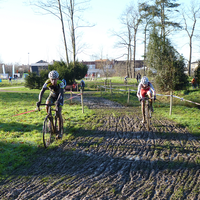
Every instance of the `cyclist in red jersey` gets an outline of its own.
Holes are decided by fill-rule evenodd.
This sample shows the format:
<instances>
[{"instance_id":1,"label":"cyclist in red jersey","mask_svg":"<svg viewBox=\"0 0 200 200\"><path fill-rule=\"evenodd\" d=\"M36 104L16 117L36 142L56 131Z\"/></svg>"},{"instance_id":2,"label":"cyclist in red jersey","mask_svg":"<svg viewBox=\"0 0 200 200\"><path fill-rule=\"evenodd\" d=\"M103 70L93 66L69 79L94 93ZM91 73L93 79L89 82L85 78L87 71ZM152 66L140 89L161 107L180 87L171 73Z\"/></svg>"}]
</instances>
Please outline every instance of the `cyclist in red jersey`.
<instances>
[{"instance_id":1,"label":"cyclist in red jersey","mask_svg":"<svg viewBox=\"0 0 200 200\"><path fill-rule=\"evenodd\" d=\"M154 96L154 101L156 98L156 93L154 88L152 84L151 84L146 76L144 76L141 80L141 81L138 86L137 95L137 96L141 103L142 112L143 118L142 123L145 123L145 114L144 116L145 110L145 97L147 94L150 99L151 97L150 101L150 104L152 112L153 112L152 99L152 92Z\"/></svg>"}]
</instances>

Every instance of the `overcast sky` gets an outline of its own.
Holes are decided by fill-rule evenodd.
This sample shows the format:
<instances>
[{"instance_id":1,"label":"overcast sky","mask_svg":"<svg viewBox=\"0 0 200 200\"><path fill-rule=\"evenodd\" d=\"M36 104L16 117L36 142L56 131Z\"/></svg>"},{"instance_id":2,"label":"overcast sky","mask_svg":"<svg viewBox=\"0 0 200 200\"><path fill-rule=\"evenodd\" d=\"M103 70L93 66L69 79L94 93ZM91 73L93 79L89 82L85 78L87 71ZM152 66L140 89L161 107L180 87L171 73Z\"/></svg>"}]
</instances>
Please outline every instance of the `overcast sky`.
<instances>
[{"instance_id":1,"label":"overcast sky","mask_svg":"<svg viewBox=\"0 0 200 200\"><path fill-rule=\"evenodd\" d=\"M48 61L64 59L64 48L60 21L55 17L51 15L40 15L35 13L31 7L25 4L25 0L0 0L0 25L1 29L0 36L0 63L11 63L30 64L42 60ZM118 58L121 54L120 50L115 48L116 38L111 35L110 30L119 31L121 26L119 18L122 13L130 2L135 2L136 5L138 1L122 0L91 0L90 7L82 17L91 24L95 24L95 26L91 28L85 28L80 30L81 34L79 33L80 42L84 47L83 52L77 55L79 61L84 60L86 61L91 60L99 59L101 55L105 58L114 59ZM180 37L173 38L178 51L188 58L189 48L186 44L188 37L183 37L183 33ZM136 59L142 59L143 49L143 45L142 41L143 33L138 36L137 52ZM193 48L193 61L199 58L200 48ZM187 0L179 0L178 3L187 2Z\"/></svg>"}]
</instances>

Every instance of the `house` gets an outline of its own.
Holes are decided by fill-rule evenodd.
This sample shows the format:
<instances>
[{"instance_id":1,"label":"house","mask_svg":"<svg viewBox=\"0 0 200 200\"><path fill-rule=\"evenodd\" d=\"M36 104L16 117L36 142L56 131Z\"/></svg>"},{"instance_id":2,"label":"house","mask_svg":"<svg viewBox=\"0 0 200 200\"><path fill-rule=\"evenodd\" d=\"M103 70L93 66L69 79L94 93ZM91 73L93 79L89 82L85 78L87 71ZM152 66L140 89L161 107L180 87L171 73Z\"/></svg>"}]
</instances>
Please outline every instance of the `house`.
<instances>
[{"instance_id":1,"label":"house","mask_svg":"<svg viewBox=\"0 0 200 200\"><path fill-rule=\"evenodd\" d=\"M194 71L197 69L198 65L198 61L194 62L192 62L191 65L191 75L194 75Z\"/></svg>"},{"instance_id":2,"label":"house","mask_svg":"<svg viewBox=\"0 0 200 200\"><path fill-rule=\"evenodd\" d=\"M101 60L89 61L82 61L83 64L88 66L88 71L86 77L86 78L89 77L97 77L104 76L106 72L108 72L109 70L109 72L113 71L113 61L111 61L107 59L99 59Z\"/></svg>"},{"instance_id":3,"label":"house","mask_svg":"<svg viewBox=\"0 0 200 200\"><path fill-rule=\"evenodd\" d=\"M51 64L45 61L41 60L35 63L31 64L30 68L30 72L34 72L38 75L40 74L38 73L42 70L48 69L48 65Z\"/></svg>"},{"instance_id":4,"label":"house","mask_svg":"<svg viewBox=\"0 0 200 200\"><path fill-rule=\"evenodd\" d=\"M88 76L92 75L97 77L109 75L109 76L115 73L117 72L115 71L120 71L120 76L121 75L126 75L126 71L127 61L123 61L111 60L111 61L107 59L99 59L101 60L89 61L82 61L82 63L88 66L88 71L87 76ZM143 60L136 60L135 63L136 66L135 71L143 69ZM120 67L120 70L119 69Z\"/></svg>"}]
</instances>

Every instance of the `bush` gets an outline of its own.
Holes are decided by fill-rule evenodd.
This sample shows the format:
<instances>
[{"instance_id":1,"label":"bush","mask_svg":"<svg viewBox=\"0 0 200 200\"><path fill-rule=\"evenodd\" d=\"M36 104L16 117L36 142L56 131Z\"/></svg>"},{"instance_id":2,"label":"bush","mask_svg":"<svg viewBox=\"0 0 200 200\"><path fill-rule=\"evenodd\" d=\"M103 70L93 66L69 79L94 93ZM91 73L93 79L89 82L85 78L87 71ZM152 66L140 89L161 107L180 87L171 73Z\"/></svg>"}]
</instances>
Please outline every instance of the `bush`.
<instances>
[{"instance_id":1,"label":"bush","mask_svg":"<svg viewBox=\"0 0 200 200\"><path fill-rule=\"evenodd\" d=\"M41 88L41 84L42 84L40 80L40 77L35 73L30 73L29 71L29 75L25 78L25 87L27 87L31 89L37 89Z\"/></svg>"},{"instance_id":2,"label":"bush","mask_svg":"<svg viewBox=\"0 0 200 200\"><path fill-rule=\"evenodd\" d=\"M189 84L187 74L186 76L184 72L185 66L184 59L176 50L171 44L170 40L166 38L165 37L165 41L162 37L158 36L158 34L156 31L151 34L148 49L146 60L147 67L150 69L154 69L157 73L153 74L157 87L162 91L179 90L186 89Z\"/></svg>"},{"instance_id":3,"label":"bush","mask_svg":"<svg viewBox=\"0 0 200 200\"><path fill-rule=\"evenodd\" d=\"M75 80L75 79L79 80L83 78L84 78L87 73L88 67L82 63L76 62L74 67L74 63L71 62L68 67L67 64L63 61L55 61L53 65L49 65L48 68L48 70L41 70L40 72L40 76L39 76L35 73L29 73L29 77L28 75L25 79L25 87L27 87L31 89L40 89L48 78L48 73L53 70L54 70L58 71L60 80L65 79L67 82L67 84L72 84Z\"/></svg>"},{"instance_id":4,"label":"bush","mask_svg":"<svg viewBox=\"0 0 200 200\"><path fill-rule=\"evenodd\" d=\"M200 59L198 62L198 66L194 73L195 77L196 77L196 81L199 87L200 85Z\"/></svg>"},{"instance_id":5,"label":"bush","mask_svg":"<svg viewBox=\"0 0 200 200\"><path fill-rule=\"evenodd\" d=\"M54 62L54 64L49 66L49 71L53 70L57 70L59 74L59 76L61 80L64 79L67 81L67 84L71 84L73 83L75 79L79 80L85 77L86 73L87 75L88 68L87 66L81 63L77 62L75 62L75 67L73 62L70 63L68 67L65 62L61 61L58 61L60 62Z\"/></svg>"}]
</instances>

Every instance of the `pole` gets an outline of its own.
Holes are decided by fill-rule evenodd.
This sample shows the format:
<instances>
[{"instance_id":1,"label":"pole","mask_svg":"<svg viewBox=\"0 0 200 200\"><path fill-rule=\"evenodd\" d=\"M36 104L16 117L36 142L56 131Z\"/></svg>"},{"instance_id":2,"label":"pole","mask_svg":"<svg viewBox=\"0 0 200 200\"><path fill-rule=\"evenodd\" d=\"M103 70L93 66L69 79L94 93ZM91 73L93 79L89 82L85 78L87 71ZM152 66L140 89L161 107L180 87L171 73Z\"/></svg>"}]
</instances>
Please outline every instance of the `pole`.
<instances>
[{"instance_id":1,"label":"pole","mask_svg":"<svg viewBox=\"0 0 200 200\"><path fill-rule=\"evenodd\" d=\"M171 89L170 94L170 111L169 115L172 115L172 111L173 97L173 91Z\"/></svg>"},{"instance_id":2,"label":"pole","mask_svg":"<svg viewBox=\"0 0 200 200\"><path fill-rule=\"evenodd\" d=\"M127 102L129 105L130 95L130 87L128 90L128 97Z\"/></svg>"},{"instance_id":3,"label":"pole","mask_svg":"<svg viewBox=\"0 0 200 200\"><path fill-rule=\"evenodd\" d=\"M83 101L83 97L82 88L81 91L81 99L82 109L82 113L84 113L84 108Z\"/></svg>"},{"instance_id":4,"label":"pole","mask_svg":"<svg viewBox=\"0 0 200 200\"><path fill-rule=\"evenodd\" d=\"M72 104L72 86L70 89L70 94L71 102Z\"/></svg>"},{"instance_id":5,"label":"pole","mask_svg":"<svg viewBox=\"0 0 200 200\"><path fill-rule=\"evenodd\" d=\"M111 79L110 82L110 92L112 95L112 88Z\"/></svg>"}]
</instances>

